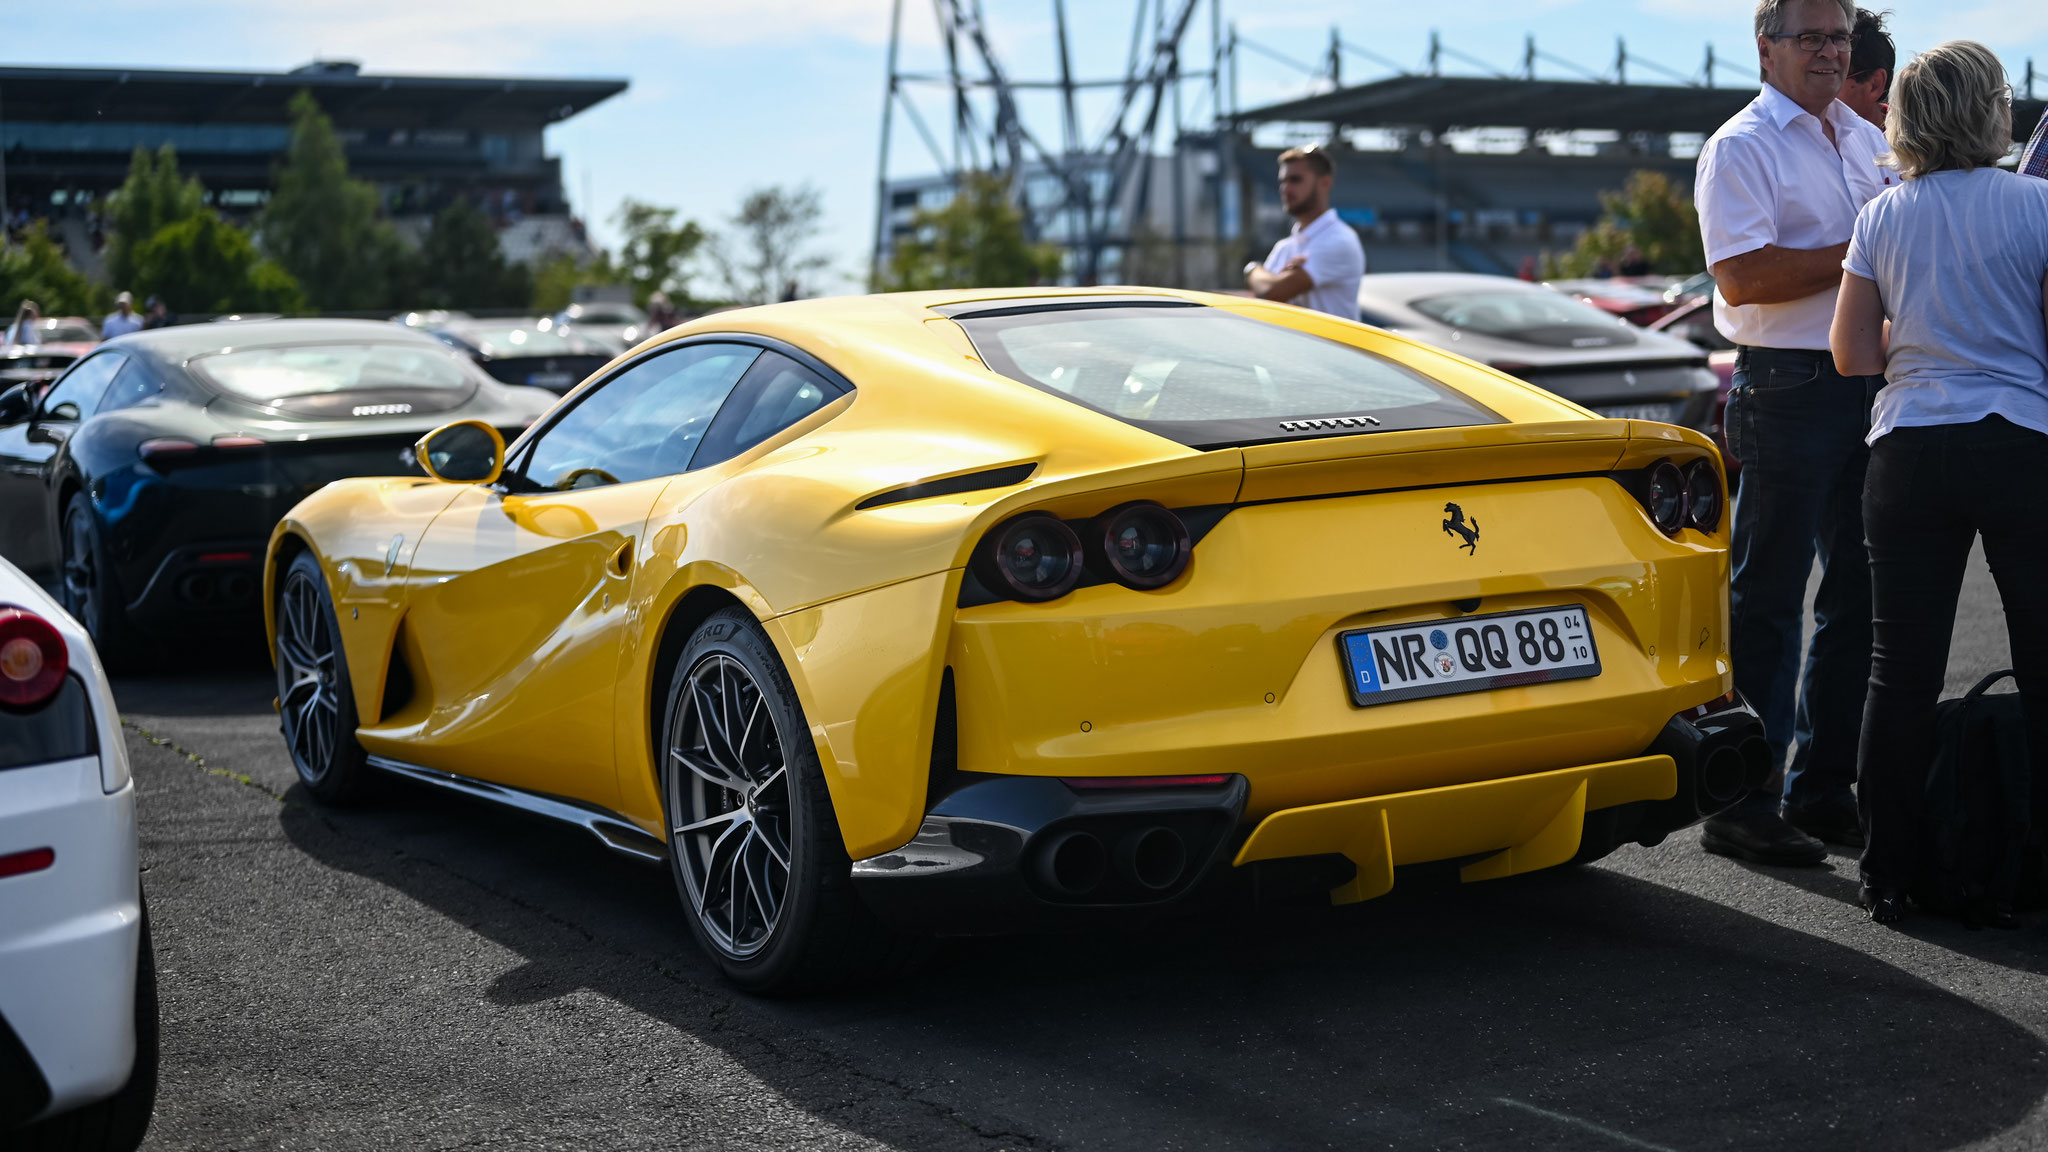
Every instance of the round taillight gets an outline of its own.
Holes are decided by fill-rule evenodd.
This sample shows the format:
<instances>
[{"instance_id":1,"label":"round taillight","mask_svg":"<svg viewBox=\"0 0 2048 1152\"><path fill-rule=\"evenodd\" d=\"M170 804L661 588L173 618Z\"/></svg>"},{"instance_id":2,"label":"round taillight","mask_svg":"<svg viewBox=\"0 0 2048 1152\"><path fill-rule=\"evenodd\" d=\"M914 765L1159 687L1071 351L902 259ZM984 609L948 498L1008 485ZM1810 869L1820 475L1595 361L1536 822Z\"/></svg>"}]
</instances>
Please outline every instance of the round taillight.
<instances>
[{"instance_id":1,"label":"round taillight","mask_svg":"<svg viewBox=\"0 0 2048 1152\"><path fill-rule=\"evenodd\" d=\"M1183 522L1171 511L1156 503L1138 502L1115 508L1095 521L1092 560L1098 561L1100 572L1133 589L1156 589L1174 581L1185 571L1191 552L1191 539Z\"/></svg>"},{"instance_id":2,"label":"round taillight","mask_svg":"<svg viewBox=\"0 0 2048 1152\"><path fill-rule=\"evenodd\" d=\"M39 707L56 694L68 669L68 652L64 639L47 620L26 610L14 607L0 607L0 708L29 709Z\"/></svg>"},{"instance_id":3,"label":"round taillight","mask_svg":"<svg viewBox=\"0 0 2048 1152\"><path fill-rule=\"evenodd\" d=\"M1080 538L1069 525L1049 514L1029 513L1005 523L987 537L977 557L977 574L996 594L1028 601L1046 601L1062 596L1074 588L1083 572L1083 550Z\"/></svg>"},{"instance_id":4,"label":"round taillight","mask_svg":"<svg viewBox=\"0 0 2048 1152\"><path fill-rule=\"evenodd\" d=\"M1718 528L1722 513L1721 479L1712 463L1705 459L1697 459L1684 468L1685 482L1686 526L1704 532L1712 532Z\"/></svg>"},{"instance_id":5,"label":"round taillight","mask_svg":"<svg viewBox=\"0 0 2048 1152\"><path fill-rule=\"evenodd\" d=\"M1685 524L1686 478L1678 467L1669 460L1661 460L1648 471L1645 505L1656 525L1667 534L1676 535Z\"/></svg>"}]
</instances>

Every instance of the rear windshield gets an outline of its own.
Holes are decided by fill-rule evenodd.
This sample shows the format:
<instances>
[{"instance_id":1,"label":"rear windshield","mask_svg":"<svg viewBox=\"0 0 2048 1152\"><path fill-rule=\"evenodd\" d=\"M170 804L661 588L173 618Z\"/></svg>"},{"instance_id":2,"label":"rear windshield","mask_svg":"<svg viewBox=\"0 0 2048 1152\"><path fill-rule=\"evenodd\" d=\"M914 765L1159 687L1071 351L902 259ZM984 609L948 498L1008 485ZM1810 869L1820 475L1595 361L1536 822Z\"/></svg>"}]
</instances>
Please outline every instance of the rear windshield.
<instances>
[{"instance_id":1,"label":"rear windshield","mask_svg":"<svg viewBox=\"0 0 2048 1152\"><path fill-rule=\"evenodd\" d=\"M1499 423L1499 416L1411 369L1358 348L1204 306L1109 306L956 317L993 370L1192 447L1210 448L1331 435Z\"/></svg>"},{"instance_id":2,"label":"rear windshield","mask_svg":"<svg viewBox=\"0 0 2048 1152\"><path fill-rule=\"evenodd\" d=\"M462 390L473 386L475 378L468 362L445 348L415 344L367 343L307 345L232 349L195 358L188 367L215 387L239 397L265 403L297 397L360 390Z\"/></svg>"},{"instance_id":3,"label":"rear windshield","mask_svg":"<svg viewBox=\"0 0 2048 1152\"><path fill-rule=\"evenodd\" d=\"M1546 346L1569 347L1606 347L1636 343L1625 321L1563 293L1533 288L1520 291L1486 291L1440 295L1411 301L1411 307L1426 316L1455 329Z\"/></svg>"}]
</instances>

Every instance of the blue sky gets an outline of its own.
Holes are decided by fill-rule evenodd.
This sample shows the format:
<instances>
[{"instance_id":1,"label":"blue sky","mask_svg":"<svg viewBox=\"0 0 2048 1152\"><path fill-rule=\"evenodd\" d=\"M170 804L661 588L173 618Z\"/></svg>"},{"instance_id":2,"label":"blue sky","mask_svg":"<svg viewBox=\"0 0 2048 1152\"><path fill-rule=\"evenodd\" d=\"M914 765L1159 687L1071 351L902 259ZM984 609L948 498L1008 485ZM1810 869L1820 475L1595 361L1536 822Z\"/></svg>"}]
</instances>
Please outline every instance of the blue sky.
<instances>
[{"instance_id":1,"label":"blue sky","mask_svg":"<svg viewBox=\"0 0 2048 1152\"><path fill-rule=\"evenodd\" d=\"M809 181L823 191L828 220L819 244L849 286L863 271L872 220L890 0L767 0L747 4L676 0L441 0L267 0L100 0L84 9L50 4L15 6L0 37L0 60L10 63L282 69L319 57L361 60L366 71L625 77L630 91L550 132L550 149L561 157L572 203L608 237L608 218L624 196L672 206L712 227L721 224L747 188ZM1746 0L1470 0L1444 5L1285 0L1223 0L1222 16L1244 36L1298 60L1317 61L1335 25L1348 43L1419 68L1434 27L1448 45L1505 70L1520 61L1525 33L1544 50L1595 70L1610 68L1619 36L1631 52L1683 73L1697 72L1709 41L1726 61L1751 59ZM1894 33L1903 54L1953 37L1983 40L2019 75L2030 55L2048 72L2048 4L2040 0L1894 0ZM983 0L998 53L1013 77L1053 75L1051 0ZM1097 78L1121 76L1137 0L1068 0L1076 73ZM1248 53L1242 57L1240 99L1247 106L1308 92L1311 77ZM905 0L906 65L938 65L930 2ZM907 124L899 123L898 172L928 167ZM1043 137L1057 139L1058 123L1049 104L1024 110ZM1354 56L1346 62L1346 81L1367 80L1385 70ZM1206 0L1189 48L1206 55ZM1091 134L1100 107L1082 110ZM1562 77L1570 71L1548 63L1541 70Z\"/></svg>"}]
</instances>

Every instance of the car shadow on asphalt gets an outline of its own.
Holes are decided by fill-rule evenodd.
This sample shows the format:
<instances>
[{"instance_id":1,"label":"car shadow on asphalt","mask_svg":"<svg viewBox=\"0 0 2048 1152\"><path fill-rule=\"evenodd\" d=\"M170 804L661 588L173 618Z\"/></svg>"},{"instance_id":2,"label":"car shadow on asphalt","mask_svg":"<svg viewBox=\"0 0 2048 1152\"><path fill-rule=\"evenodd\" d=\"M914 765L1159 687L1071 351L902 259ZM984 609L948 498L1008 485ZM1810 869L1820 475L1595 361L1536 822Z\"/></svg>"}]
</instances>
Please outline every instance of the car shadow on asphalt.
<instances>
[{"instance_id":1,"label":"car shadow on asphalt","mask_svg":"<svg viewBox=\"0 0 2048 1152\"><path fill-rule=\"evenodd\" d=\"M146 667L109 676L117 704L124 715L215 717L220 716L245 716L272 713L278 686L264 652L260 645L230 645L219 650L195 649L174 663L162 659Z\"/></svg>"},{"instance_id":2,"label":"car shadow on asphalt","mask_svg":"<svg viewBox=\"0 0 2048 1152\"><path fill-rule=\"evenodd\" d=\"M913 976L801 1000L761 1000L733 992L694 948L666 870L614 857L581 833L406 785L370 808L323 810L296 788L279 811L285 835L313 859L396 890L521 957L475 991L500 1006L534 1005L587 988L724 1051L793 1104L844 1128L905 1146L987 1148L1033 1143L1078 1147L1691 1147L1925 1149L1981 1141L2023 1121L2048 1092L2048 1047L2018 1024L1867 954L1659 885L1593 867L1470 886L1410 885L1379 901L1346 909L1232 910L1130 932L953 941Z\"/></svg>"}]
</instances>

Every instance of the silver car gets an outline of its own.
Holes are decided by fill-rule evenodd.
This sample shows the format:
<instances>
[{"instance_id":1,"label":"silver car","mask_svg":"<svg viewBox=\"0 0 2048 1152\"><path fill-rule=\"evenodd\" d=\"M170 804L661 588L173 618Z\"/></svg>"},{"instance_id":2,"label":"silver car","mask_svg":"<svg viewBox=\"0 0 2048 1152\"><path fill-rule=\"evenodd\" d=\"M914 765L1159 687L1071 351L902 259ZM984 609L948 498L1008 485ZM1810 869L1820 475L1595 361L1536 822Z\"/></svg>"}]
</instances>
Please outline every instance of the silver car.
<instances>
[{"instance_id":1,"label":"silver car","mask_svg":"<svg viewBox=\"0 0 2048 1152\"><path fill-rule=\"evenodd\" d=\"M1702 350L1682 340L1636 327L1572 297L1537 284L1505 277L1458 273L1402 273L1365 276L1359 290L1360 320L1492 366L1605 416L1671 423L1706 432L1712 426L1718 382Z\"/></svg>"}]
</instances>

